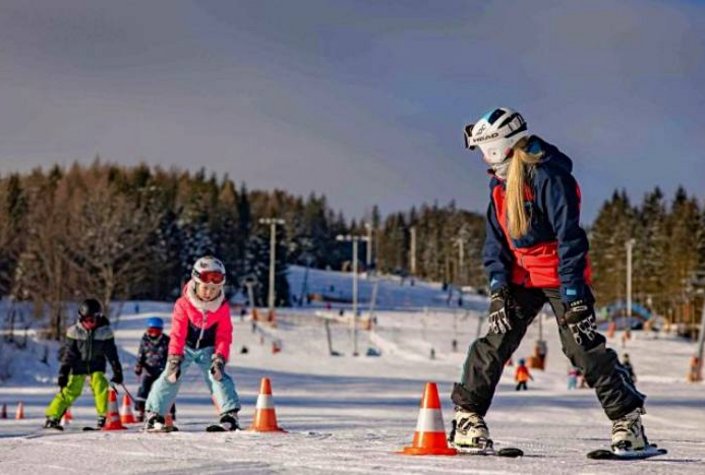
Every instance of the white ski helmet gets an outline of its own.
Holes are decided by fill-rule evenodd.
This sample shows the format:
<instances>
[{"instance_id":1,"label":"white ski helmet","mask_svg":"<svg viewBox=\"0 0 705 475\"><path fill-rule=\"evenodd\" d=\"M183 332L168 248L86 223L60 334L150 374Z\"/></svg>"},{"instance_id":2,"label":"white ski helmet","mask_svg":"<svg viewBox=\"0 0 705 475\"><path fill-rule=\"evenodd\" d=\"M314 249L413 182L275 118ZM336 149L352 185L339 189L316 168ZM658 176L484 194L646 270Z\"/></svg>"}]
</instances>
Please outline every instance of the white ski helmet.
<instances>
[{"instance_id":1,"label":"white ski helmet","mask_svg":"<svg viewBox=\"0 0 705 475\"><path fill-rule=\"evenodd\" d=\"M224 285L226 276L226 272L223 262L216 258L211 256L204 256L197 260L193 267L192 273L192 277L197 283L215 285Z\"/></svg>"},{"instance_id":2,"label":"white ski helmet","mask_svg":"<svg viewBox=\"0 0 705 475\"><path fill-rule=\"evenodd\" d=\"M502 163L508 156L509 150L521 139L529 135L526 122L519 112L509 108L501 107L488 112L476 124L470 124L465 127L465 147L473 151L477 146L481 149L485 161L492 166Z\"/></svg>"}]
</instances>

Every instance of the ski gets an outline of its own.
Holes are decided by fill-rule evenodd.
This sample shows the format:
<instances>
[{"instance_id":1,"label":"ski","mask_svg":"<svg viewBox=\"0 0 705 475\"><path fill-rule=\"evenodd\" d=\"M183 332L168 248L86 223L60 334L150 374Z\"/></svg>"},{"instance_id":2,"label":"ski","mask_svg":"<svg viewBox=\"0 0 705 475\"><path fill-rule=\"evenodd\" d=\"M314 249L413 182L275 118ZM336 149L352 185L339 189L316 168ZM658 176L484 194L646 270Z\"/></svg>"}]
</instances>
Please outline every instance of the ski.
<instances>
[{"instance_id":1,"label":"ski","mask_svg":"<svg viewBox=\"0 0 705 475\"><path fill-rule=\"evenodd\" d=\"M178 432L179 430L178 428L174 427L164 427L166 428L162 428L156 429L157 428L147 429L142 429L141 432L148 433L154 433L152 434L161 433L165 433L163 434L174 432Z\"/></svg>"},{"instance_id":2,"label":"ski","mask_svg":"<svg viewBox=\"0 0 705 475\"><path fill-rule=\"evenodd\" d=\"M496 450L491 440L487 440L485 444L477 446L462 446L456 445L451 442L449 445L453 448L457 450L459 454L464 455L487 456L494 456L514 458L523 456L524 454L523 450L515 447L506 447Z\"/></svg>"},{"instance_id":3,"label":"ski","mask_svg":"<svg viewBox=\"0 0 705 475\"><path fill-rule=\"evenodd\" d=\"M596 460L637 460L644 459L666 454L669 452L665 449L659 448L655 445L648 445L645 449L636 451L616 451L605 449L598 449L587 453L588 458Z\"/></svg>"},{"instance_id":4,"label":"ski","mask_svg":"<svg viewBox=\"0 0 705 475\"><path fill-rule=\"evenodd\" d=\"M242 429L238 428L234 430L229 429L220 424L214 424L207 426L205 429L206 432L235 432L240 430Z\"/></svg>"}]
</instances>

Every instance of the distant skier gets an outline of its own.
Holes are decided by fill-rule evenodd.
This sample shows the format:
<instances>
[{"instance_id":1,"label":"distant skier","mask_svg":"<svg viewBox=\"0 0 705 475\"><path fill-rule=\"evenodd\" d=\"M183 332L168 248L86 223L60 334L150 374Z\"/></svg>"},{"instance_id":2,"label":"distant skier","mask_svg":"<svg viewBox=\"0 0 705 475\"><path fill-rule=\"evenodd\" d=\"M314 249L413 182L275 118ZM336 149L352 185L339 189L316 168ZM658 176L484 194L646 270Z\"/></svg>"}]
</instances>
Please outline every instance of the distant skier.
<instances>
[{"instance_id":1,"label":"distant skier","mask_svg":"<svg viewBox=\"0 0 705 475\"><path fill-rule=\"evenodd\" d=\"M516 391L522 390L527 390L527 381L532 380L533 382L533 377L530 373L525 363L525 361L523 358L518 360L518 365L515 371L515 381L517 382Z\"/></svg>"},{"instance_id":2,"label":"distant skier","mask_svg":"<svg viewBox=\"0 0 705 475\"><path fill-rule=\"evenodd\" d=\"M141 378L135 402L135 409L137 413L137 420L143 423L145 415L145 404L148 396L153 384L166 367L168 354L169 343L170 339L168 335L163 332L164 323L162 319L158 317L152 317L147 320L147 328L141 339L134 371L137 376ZM170 410L173 419L175 419L175 405L173 405Z\"/></svg>"},{"instance_id":3,"label":"distant skier","mask_svg":"<svg viewBox=\"0 0 705 475\"><path fill-rule=\"evenodd\" d=\"M456 406L452 437L455 445L479 450L492 443L484 418L490 406L505 363L518 347L530 324L547 301L557 318L563 350L572 362L582 370L589 385L594 388L606 414L612 421L612 448L617 451L646 449L647 443L641 420L645 398L626 376L615 352L605 346L605 338L597 332L588 255L588 239L580 224L580 193L578 185L571 173L572 161L554 146L528 132L526 123L520 114L508 108L497 108L484 115L478 122L465 128L466 147L472 150L479 147L492 175L483 258L490 283L489 332L470 347L463 370L462 379L453 388L452 399Z\"/></svg>"},{"instance_id":4,"label":"distant skier","mask_svg":"<svg viewBox=\"0 0 705 475\"><path fill-rule=\"evenodd\" d=\"M625 353L623 355L622 361L622 365L626 370L627 371L632 382L634 383L638 382L632 365L630 361L629 354Z\"/></svg>"},{"instance_id":5,"label":"distant skier","mask_svg":"<svg viewBox=\"0 0 705 475\"><path fill-rule=\"evenodd\" d=\"M207 256L197 260L192 271L192 278L184 287L182 296L175 303L172 319L168 361L166 368L155 382L149 394L146 404L147 415L145 425L146 430L159 430L165 428L165 416L174 403L183 379L183 375L190 365L195 363L199 367L220 411L220 425L227 430L236 430L240 428L238 422L238 412L241 406L234 382L225 372L225 365L228 360L233 331L230 316L229 303L224 299L225 268L222 262L215 257Z\"/></svg>"},{"instance_id":6,"label":"distant skier","mask_svg":"<svg viewBox=\"0 0 705 475\"><path fill-rule=\"evenodd\" d=\"M90 298L82 302L78 310L78 322L67 329L65 342L59 353L60 361L58 384L61 389L45 410L46 420L43 427L62 430L60 420L66 411L82 393L85 381L88 377L94 397L97 414L97 427L102 428L105 423L108 406L108 395L109 383L105 376L106 360L110 363L113 374L111 382L115 384L123 384L123 373L109 320L102 314L102 306L97 300Z\"/></svg>"},{"instance_id":7,"label":"distant skier","mask_svg":"<svg viewBox=\"0 0 705 475\"><path fill-rule=\"evenodd\" d=\"M573 390L577 389L578 378L580 373L579 369L571 365L568 371L568 381L567 390Z\"/></svg>"}]
</instances>

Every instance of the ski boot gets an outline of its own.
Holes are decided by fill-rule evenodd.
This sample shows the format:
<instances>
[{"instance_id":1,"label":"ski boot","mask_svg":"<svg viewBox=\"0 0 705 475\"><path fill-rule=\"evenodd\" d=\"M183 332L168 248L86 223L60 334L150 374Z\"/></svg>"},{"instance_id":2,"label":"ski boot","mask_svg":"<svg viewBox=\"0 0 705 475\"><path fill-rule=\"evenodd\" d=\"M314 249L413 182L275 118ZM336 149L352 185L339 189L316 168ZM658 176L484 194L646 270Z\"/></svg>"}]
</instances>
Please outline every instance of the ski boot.
<instances>
[{"instance_id":1,"label":"ski boot","mask_svg":"<svg viewBox=\"0 0 705 475\"><path fill-rule=\"evenodd\" d=\"M638 408L618 419L613 421L611 436L611 447L613 452L620 454L645 450L649 445L647 440L645 434L640 415L646 413L642 408Z\"/></svg>"},{"instance_id":2,"label":"ski boot","mask_svg":"<svg viewBox=\"0 0 705 475\"><path fill-rule=\"evenodd\" d=\"M149 412L146 417L145 423L144 430L148 432L166 432L170 430L167 425L164 417L157 413Z\"/></svg>"},{"instance_id":3,"label":"ski boot","mask_svg":"<svg viewBox=\"0 0 705 475\"><path fill-rule=\"evenodd\" d=\"M96 426L98 430L102 430L104 427L106 423L106 417L104 416L98 416Z\"/></svg>"},{"instance_id":4,"label":"ski boot","mask_svg":"<svg viewBox=\"0 0 705 475\"><path fill-rule=\"evenodd\" d=\"M241 430L241 428L239 425L238 415L238 411L231 411L222 415L219 422L221 426L225 428L230 431Z\"/></svg>"},{"instance_id":5,"label":"ski boot","mask_svg":"<svg viewBox=\"0 0 705 475\"><path fill-rule=\"evenodd\" d=\"M206 428L206 432L219 432L234 431L241 430L238 419L237 410L233 410L226 413L222 414L218 424L211 425Z\"/></svg>"},{"instance_id":6,"label":"ski boot","mask_svg":"<svg viewBox=\"0 0 705 475\"><path fill-rule=\"evenodd\" d=\"M490 438L487 426L482 416L476 412L468 411L460 407L456 407L455 417L452 423L452 428L449 437L449 442L456 448L462 451L473 453L480 453L493 450L493 444Z\"/></svg>"},{"instance_id":7,"label":"ski boot","mask_svg":"<svg viewBox=\"0 0 705 475\"><path fill-rule=\"evenodd\" d=\"M52 429L62 431L64 430L63 426L60 424L60 420L55 418L49 417L47 417L43 426L44 429Z\"/></svg>"}]
</instances>

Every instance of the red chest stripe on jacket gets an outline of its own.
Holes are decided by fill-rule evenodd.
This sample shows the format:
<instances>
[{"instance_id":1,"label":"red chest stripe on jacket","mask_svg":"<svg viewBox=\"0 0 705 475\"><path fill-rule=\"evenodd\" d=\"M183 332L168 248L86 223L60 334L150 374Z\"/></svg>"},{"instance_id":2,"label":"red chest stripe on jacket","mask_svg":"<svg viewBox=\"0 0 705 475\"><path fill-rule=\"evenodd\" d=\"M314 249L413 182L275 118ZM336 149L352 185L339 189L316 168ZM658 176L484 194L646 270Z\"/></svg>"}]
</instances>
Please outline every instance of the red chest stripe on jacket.
<instances>
[{"instance_id":1,"label":"red chest stripe on jacket","mask_svg":"<svg viewBox=\"0 0 705 475\"><path fill-rule=\"evenodd\" d=\"M510 236L508 226L506 200L506 191L502 185L493 187L492 196L495 207L497 220L501 227L507 244L514 258L509 280L513 283L527 287L538 287L543 288L560 287L561 283L558 273L559 260L558 249L558 244L556 240L541 242L529 247L516 247ZM525 186L524 197L526 201L533 201L533 192L529 186ZM591 280L590 264L588 259L584 274L585 281L589 284ZM580 197L580 191L578 187L577 192Z\"/></svg>"}]
</instances>

